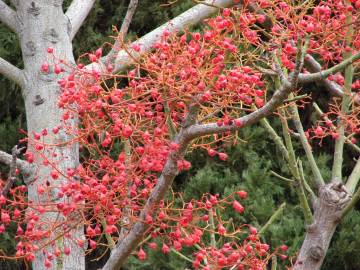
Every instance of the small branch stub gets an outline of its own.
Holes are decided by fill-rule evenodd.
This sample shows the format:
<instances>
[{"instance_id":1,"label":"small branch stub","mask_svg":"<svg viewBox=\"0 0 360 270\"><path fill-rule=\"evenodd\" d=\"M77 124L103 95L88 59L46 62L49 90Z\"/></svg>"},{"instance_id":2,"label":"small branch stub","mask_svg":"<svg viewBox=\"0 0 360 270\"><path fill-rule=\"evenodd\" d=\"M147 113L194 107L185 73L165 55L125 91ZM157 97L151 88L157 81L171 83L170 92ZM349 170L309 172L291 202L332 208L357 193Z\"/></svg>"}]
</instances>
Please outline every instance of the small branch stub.
<instances>
[{"instance_id":1,"label":"small branch stub","mask_svg":"<svg viewBox=\"0 0 360 270\"><path fill-rule=\"evenodd\" d=\"M25 147L20 148L19 149L17 145L15 145L12 150L12 160L10 166L10 170L8 180L6 184L1 193L5 198L14 184L16 180L17 158L17 157L21 152L24 148Z\"/></svg>"}]
</instances>

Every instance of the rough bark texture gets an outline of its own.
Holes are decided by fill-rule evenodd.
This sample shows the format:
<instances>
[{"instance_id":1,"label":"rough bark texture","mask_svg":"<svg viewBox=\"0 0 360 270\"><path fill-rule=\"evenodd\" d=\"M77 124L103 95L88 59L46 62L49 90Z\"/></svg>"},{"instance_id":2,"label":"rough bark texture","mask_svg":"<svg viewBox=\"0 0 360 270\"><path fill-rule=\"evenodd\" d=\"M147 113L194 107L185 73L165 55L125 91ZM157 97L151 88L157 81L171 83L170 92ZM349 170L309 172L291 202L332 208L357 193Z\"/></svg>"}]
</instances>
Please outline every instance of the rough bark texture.
<instances>
[{"instance_id":1,"label":"rough bark texture","mask_svg":"<svg viewBox=\"0 0 360 270\"><path fill-rule=\"evenodd\" d=\"M293 270L316 270L320 269L328 249L331 239L340 220L342 211L349 201L351 196L350 195L343 184L335 181L320 187L319 192L319 196L314 206L314 210L313 223L307 227L307 232L295 265Z\"/></svg>"},{"instance_id":2,"label":"rough bark texture","mask_svg":"<svg viewBox=\"0 0 360 270\"><path fill-rule=\"evenodd\" d=\"M17 11L20 22L19 36L23 54L25 85L22 90L26 109L28 132L30 136L35 132L39 132L43 129L47 129L49 134L46 138L46 143L55 143L68 141L71 137L63 131L55 135L51 133L52 128L60 124L63 111L56 106L61 92L57 83L57 76L51 71L47 74L40 72L42 63L49 61L50 57L47 53L47 47L53 47L56 56L70 63L74 63L74 59L72 49L72 44L70 39L71 27L69 20L64 14L62 8L62 0L38 0L36 1L18 1ZM71 246L71 256L65 256L54 263L52 269L56 269L81 270L85 269L84 251L72 242L64 239L64 245ZM79 157L78 149L75 144L70 147L56 147L54 150L57 155L58 167L62 172L67 168L73 168L77 166ZM28 199L35 202L41 202L45 198L40 198L37 193L37 187L50 178L49 175L51 167L42 166L42 159L36 155L34 164L39 164L36 178L28 186ZM45 269L44 264L44 256L42 252L38 252L33 263L33 269L38 270ZM83 237L83 227L77 229L72 231L72 238L77 239ZM41 220L52 222L56 218L54 214L46 213L40 216ZM76 118L72 122L73 127L76 127ZM59 178L57 182L58 185L63 179ZM56 197L56 190L54 190L52 195ZM32 151L31 145L27 151Z\"/></svg>"}]
</instances>

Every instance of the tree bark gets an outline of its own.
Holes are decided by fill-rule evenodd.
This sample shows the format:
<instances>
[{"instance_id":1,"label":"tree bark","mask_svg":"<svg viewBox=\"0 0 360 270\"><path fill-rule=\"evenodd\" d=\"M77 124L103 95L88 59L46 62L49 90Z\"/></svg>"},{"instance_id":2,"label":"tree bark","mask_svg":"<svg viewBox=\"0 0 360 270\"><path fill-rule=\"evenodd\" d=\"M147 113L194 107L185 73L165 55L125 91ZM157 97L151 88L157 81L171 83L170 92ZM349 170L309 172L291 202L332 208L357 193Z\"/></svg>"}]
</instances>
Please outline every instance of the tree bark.
<instances>
[{"instance_id":1,"label":"tree bark","mask_svg":"<svg viewBox=\"0 0 360 270\"><path fill-rule=\"evenodd\" d=\"M17 12L20 19L19 36L23 55L25 84L22 91L26 109L27 125L29 137L35 132L47 129L48 135L44 137L46 143L54 144L71 140L71 135L62 130L56 135L51 132L54 127L60 125L63 112L57 105L59 99L60 91L57 81L59 79L52 70L47 73L41 72L41 65L46 62L52 63L52 57L47 52L47 47L52 47L57 58L62 59L71 65L75 63L70 39L71 27L69 20L64 14L62 8L62 0L39 0L35 1L18 1ZM52 261L52 269L85 270L85 263L84 250L71 241L65 238L61 238L56 242L71 247L71 254ZM48 198L38 197L37 187L44 184L47 180L56 186L65 180L61 177L55 181L50 178L51 166L44 166L42 158L36 154L34 162L38 166L37 177L28 186L28 199L34 203L49 202ZM68 168L75 168L78 164L79 156L77 144L72 146L54 147L54 152L58 155L54 160L53 153L44 153L49 159L57 162L57 168L63 172ZM38 251L32 269L37 270L45 269L43 251ZM55 214L46 212L42 214L38 213L40 220L52 223L57 218ZM83 227L81 226L69 232L73 240L83 238ZM75 130L77 123L77 116L66 125L71 125ZM51 199L56 200L56 190L52 190ZM28 151L33 151L33 145L29 143ZM52 238L56 237L54 232Z\"/></svg>"},{"instance_id":2,"label":"tree bark","mask_svg":"<svg viewBox=\"0 0 360 270\"><path fill-rule=\"evenodd\" d=\"M296 270L316 270L320 269L328 249L331 240L337 226L341 218L342 211L350 200L351 197L343 184L335 181L328 184L324 185L319 188L319 196L314 206L314 210L313 223L309 226L307 228L306 236L299 253L297 260L293 269Z\"/></svg>"}]
</instances>

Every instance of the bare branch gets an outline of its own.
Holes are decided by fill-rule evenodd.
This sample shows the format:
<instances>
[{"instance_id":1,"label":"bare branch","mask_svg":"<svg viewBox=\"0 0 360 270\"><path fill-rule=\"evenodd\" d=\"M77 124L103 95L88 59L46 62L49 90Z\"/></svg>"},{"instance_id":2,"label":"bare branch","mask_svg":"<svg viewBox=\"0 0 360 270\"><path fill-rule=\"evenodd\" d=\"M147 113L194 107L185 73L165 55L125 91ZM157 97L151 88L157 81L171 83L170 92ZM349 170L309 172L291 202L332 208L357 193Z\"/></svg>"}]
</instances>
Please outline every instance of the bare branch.
<instances>
[{"instance_id":1,"label":"bare branch","mask_svg":"<svg viewBox=\"0 0 360 270\"><path fill-rule=\"evenodd\" d=\"M292 85L288 81L284 81L280 89L275 92L270 101L266 103L263 107L251 113L240 118L239 119L241 123L241 128L248 126L257 122L261 119L269 115L275 111L286 99L290 93L293 89ZM187 136L192 139L202 136L230 131L234 131L240 128L235 125L228 125L218 126L217 123L209 123L207 124L197 124L192 126L188 128L187 132Z\"/></svg>"},{"instance_id":2,"label":"bare branch","mask_svg":"<svg viewBox=\"0 0 360 270\"><path fill-rule=\"evenodd\" d=\"M127 33L134 14L136 10L138 4L138 0L131 0L128 7L127 11L120 30L118 39L122 40L124 40L125 37ZM103 62L107 63L109 59L113 59L114 58L116 53L120 50L121 45L119 41L117 39L113 47L106 57Z\"/></svg>"},{"instance_id":3,"label":"bare branch","mask_svg":"<svg viewBox=\"0 0 360 270\"><path fill-rule=\"evenodd\" d=\"M198 4L166 23L152 31L136 41L131 44L140 46L140 51L136 52L130 49L132 56L131 56L124 50L119 51L115 59L111 59L106 55L102 60L103 63L114 63L114 73L122 71L132 63L134 58L137 59L142 55L152 49L154 44L159 41L164 31L166 30L172 33L178 32L191 25L197 24L214 13L218 10L217 8L208 6L203 4ZM221 7L228 7L235 4L233 0L208 0L205 2ZM102 71L102 66L97 63L93 63L85 67L90 70L94 69Z\"/></svg>"},{"instance_id":4,"label":"bare branch","mask_svg":"<svg viewBox=\"0 0 360 270\"><path fill-rule=\"evenodd\" d=\"M320 81L327 78L326 77L343 69L350 65L354 62L360 59L360 52L358 52L340 63L326 70L310 74L300 74L298 79L300 84L301 83L309 83L319 81Z\"/></svg>"},{"instance_id":5,"label":"bare branch","mask_svg":"<svg viewBox=\"0 0 360 270\"><path fill-rule=\"evenodd\" d=\"M16 12L13 10L7 5L2 1L0 0L0 22L2 22L7 25L10 29L16 33L18 32L18 24L16 20Z\"/></svg>"},{"instance_id":6,"label":"bare branch","mask_svg":"<svg viewBox=\"0 0 360 270\"><path fill-rule=\"evenodd\" d=\"M336 96L341 97L343 96L343 91L342 87L335 82L331 81L327 79L321 79L321 81L320 81L330 93ZM305 56L305 60L304 62L306 69L312 73L316 73L320 72L322 68L320 64L315 60L315 58L308 54Z\"/></svg>"},{"instance_id":7,"label":"bare branch","mask_svg":"<svg viewBox=\"0 0 360 270\"><path fill-rule=\"evenodd\" d=\"M69 18L71 24L71 28L70 39L72 40L80 28L83 24L94 4L96 0L74 0L69 7L65 15Z\"/></svg>"},{"instance_id":8,"label":"bare branch","mask_svg":"<svg viewBox=\"0 0 360 270\"><path fill-rule=\"evenodd\" d=\"M138 4L138 0L131 0L128 7L127 12L123 21L122 26L121 24L120 34L123 38L127 33L134 14L136 10Z\"/></svg>"},{"instance_id":9,"label":"bare branch","mask_svg":"<svg viewBox=\"0 0 360 270\"><path fill-rule=\"evenodd\" d=\"M34 165L31 164L26 161L20 159L16 159L16 166L24 176L28 177L34 174ZM0 152L0 163L2 163L9 166L13 163L13 156L5 152L1 151Z\"/></svg>"},{"instance_id":10,"label":"bare branch","mask_svg":"<svg viewBox=\"0 0 360 270\"><path fill-rule=\"evenodd\" d=\"M8 178L8 181L7 181L5 186L2 191L2 194L5 198L8 194L8 193L15 182L16 180L16 175L17 161L17 157L25 147L19 149L17 145L15 145L12 150L12 160L10 164L10 170Z\"/></svg>"},{"instance_id":11,"label":"bare branch","mask_svg":"<svg viewBox=\"0 0 360 270\"><path fill-rule=\"evenodd\" d=\"M25 79L24 78L22 70L21 70L10 63L8 62L4 59L0 57L0 74L2 74L22 87L24 84Z\"/></svg>"},{"instance_id":12,"label":"bare branch","mask_svg":"<svg viewBox=\"0 0 360 270\"><path fill-rule=\"evenodd\" d=\"M347 181L346 186L347 190L352 194L355 190L358 183L360 179L360 157L359 157L355 166Z\"/></svg>"}]
</instances>

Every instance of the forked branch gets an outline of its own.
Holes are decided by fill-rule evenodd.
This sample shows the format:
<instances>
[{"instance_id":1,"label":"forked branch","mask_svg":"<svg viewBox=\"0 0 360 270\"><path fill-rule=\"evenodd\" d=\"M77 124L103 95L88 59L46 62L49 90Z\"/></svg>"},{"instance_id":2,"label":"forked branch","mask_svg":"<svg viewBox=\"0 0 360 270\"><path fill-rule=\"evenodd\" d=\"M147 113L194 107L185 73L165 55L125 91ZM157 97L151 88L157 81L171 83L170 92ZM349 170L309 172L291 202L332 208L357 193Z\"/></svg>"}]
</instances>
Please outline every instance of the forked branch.
<instances>
[{"instance_id":1,"label":"forked branch","mask_svg":"<svg viewBox=\"0 0 360 270\"><path fill-rule=\"evenodd\" d=\"M27 176L31 176L34 172L35 169L34 166L26 161L16 158L16 168L18 168L23 175ZM0 151L0 163L2 163L11 167L13 163L14 157L13 159L13 155L11 155L3 151Z\"/></svg>"}]
</instances>

